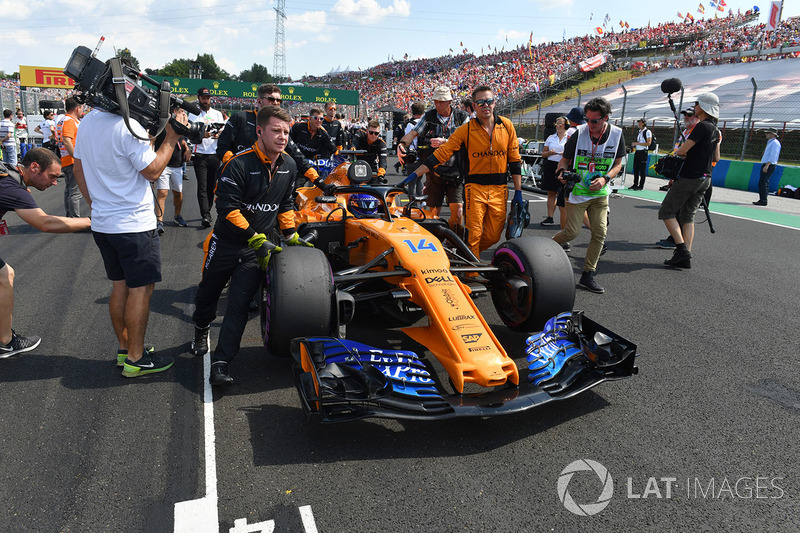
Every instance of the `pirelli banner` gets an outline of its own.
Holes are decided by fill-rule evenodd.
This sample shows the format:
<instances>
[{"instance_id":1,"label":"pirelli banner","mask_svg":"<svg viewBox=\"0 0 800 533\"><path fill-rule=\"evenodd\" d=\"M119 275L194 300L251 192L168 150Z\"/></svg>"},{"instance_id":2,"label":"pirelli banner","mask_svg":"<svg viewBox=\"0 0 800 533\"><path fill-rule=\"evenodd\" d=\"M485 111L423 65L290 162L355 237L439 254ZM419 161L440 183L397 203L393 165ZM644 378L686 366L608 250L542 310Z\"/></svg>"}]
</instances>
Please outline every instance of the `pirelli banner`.
<instances>
[{"instance_id":1,"label":"pirelli banner","mask_svg":"<svg viewBox=\"0 0 800 533\"><path fill-rule=\"evenodd\" d=\"M203 87L208 88L212 95L220 97L241 98L257 98L256 92L259 84L253 83L199 79L153 76L159 82L165 79L170 83L172 93L177 95L188 96L196 95L198 90ZM283 101L322 103L332 101L342 105L359 105L359 92L351 90L339 90L326 88L289 85L280 85Z\"/></svg>"},{"instance_id":2,"label":"pirelli banner","mask_svg":"<svg viewBox=\"0 0 800 533\"><path fill-rule=\"evenodd\" d=\"M63 73L63 68L55 67L25 66L20 64L19 68L20 78L20 85L23 87L34 87L51 88L72 89L74 86L74 81Z\"/></svg>"}]
</instances>

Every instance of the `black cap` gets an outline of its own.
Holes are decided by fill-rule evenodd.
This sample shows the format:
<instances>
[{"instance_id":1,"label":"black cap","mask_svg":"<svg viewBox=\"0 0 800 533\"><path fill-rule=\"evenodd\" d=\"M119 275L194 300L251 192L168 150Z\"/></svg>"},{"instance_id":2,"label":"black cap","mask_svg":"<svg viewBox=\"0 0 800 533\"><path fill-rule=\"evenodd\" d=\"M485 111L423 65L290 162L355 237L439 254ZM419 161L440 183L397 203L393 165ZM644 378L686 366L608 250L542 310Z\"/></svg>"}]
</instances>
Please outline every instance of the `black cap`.
<instances>
[{"instance_id":1,"label":"black cap","mask_svg":"<svg viewBox=\"0 0 800 533\"><path fill-rule=\"evenodd\" d=\"M199 89L197 93L198 96L211 96L211 93L209 89L205 87L203 87Z\"/></svg>"}]
</instances>

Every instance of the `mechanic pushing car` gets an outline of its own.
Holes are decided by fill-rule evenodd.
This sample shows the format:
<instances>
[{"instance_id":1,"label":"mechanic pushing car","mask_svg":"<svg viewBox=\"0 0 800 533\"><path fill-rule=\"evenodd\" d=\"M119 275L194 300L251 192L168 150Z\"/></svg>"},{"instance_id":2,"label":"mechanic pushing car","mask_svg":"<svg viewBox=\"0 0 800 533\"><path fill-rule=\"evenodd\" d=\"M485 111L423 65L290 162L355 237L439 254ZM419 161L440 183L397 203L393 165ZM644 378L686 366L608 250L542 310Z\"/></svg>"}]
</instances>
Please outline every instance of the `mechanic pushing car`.
<instances>
[{"instance_id":1,"label":"mechanic pushing car","mask_svg":"<svg viewBox=\"0 0 800 533\"><path fill-rule=\"evenodd\" d=\"M522 204L521 181L521 161L516 133L511 121L494 113L495 101L492 89L482 84L473 90L472 98L477 114L476 120L471 120L459 127L442 146L426 159L424 163L402 183L412 183L417 177L449 159L455 153L463 147L467 154L465 184L465 208L469 247L476 256L499 241L505 224L508 192L506 183L507 173L511 173L515 190L513 202Z\"/></svg>"},{"instance_id":2,"label":"mechanic pushing car","mask_svg":"<svg viewBox=\"0 0 800 533\"><path fill-rule=\"evenodd\" d=\"M248 305L259 286L272 253L280 252L283 248L267 240L266 235L278 224L282 232L284 243L289 245L306 244L295 231L292 194L297 168L295 162L283 152L289 139L290 117L286 111L274 106L264 106L257 114L257 139L252 148L234 155L224 166L217 185L215 202L218 217L213 230L204 243L205 255L202 276L197 292L193 317L195 333L191 351L196 357L208 353L210 324L215 318L219 296L230 279L229 299L216 348L211 357L210 384L217 386L231 385L233 381L228 370L228 365L238 352L248 316Z\"/></svg>"}]
</instances>

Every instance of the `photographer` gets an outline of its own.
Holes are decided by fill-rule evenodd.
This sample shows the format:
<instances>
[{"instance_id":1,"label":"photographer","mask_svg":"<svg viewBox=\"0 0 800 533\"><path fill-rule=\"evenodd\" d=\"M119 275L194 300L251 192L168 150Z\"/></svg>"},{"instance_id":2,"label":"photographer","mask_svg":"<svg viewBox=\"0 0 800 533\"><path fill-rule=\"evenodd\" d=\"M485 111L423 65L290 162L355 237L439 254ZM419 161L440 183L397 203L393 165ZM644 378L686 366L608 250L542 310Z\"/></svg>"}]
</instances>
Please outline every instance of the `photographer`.
<instances>
[{"instance_id":1,"label":"photographer","mask_svg":"<svg viewBox=\"0 0 800 533\"><path fill-rule=\"evenodd\" d=\"M597 265L606 238L607 224L608 198L611 192L608 184L621 171L626 152L622 129L607 123L612 107L605 98L597 97L588 101L584 107L584 117L587 123L576 128L576 132L570 136L564 148L563 157L558 163L557 178L568 188L568 183L575 183L566 201L566 227L552 238L561 245L575 238L578 234L586 213L590 222L591 238L586 254L582 274L577 286L598 294L606 292L594 279Z\"/></svg>"},{"instance_id":2,"label":"photographer","mask_svg":"<svg viewBox=\"0 0 800 533\"><path fill-rule=\"evenodd\" d=\"M167 123L165 138L158 151L154 151L148 139L148 132L132 117L129 130L122 115L96 108L84 118L78 131L74 164L75 177L82 193L92 210L91 226L94 238L103 259L107 275L112 282L109 309L112 325L119 343L117 362L123 366L122 376L135 377L169 369L173 363L172 358L158 356L145 351L144 340L149 314L149 304L155 283L161 281L160 241L156 228L153 194L149 184L157 181L166 167L181 136ZM184 126L187 122L185 115L177 115L176 120Z\"/></svg>"},{"instance_id":3,"label":"photographer","mask_svg":"<svg viewBox=\"0 0 800 533\"><path fill-rule=\"evenodd\" d=\"M407 147L406 153L408 153L408 158L399 158L399 164L403 165L406 177L417 170L421 163L416 157L417 153L418 138L413 138ZM406 123L404 131L404 136L409 134L417 125L422 118L425 111L424 106L421 102L413 102L411 108L412 118ZM418 178L414 183L409 185L409 191L415 196L421 196L423 193L423 183L422 178ZM398 139L398 146L400 142Z\"/></svg>"},{"instance_id":4,"label":"photographer","mask_svg":"<svg viewBox=\"0 0 800 533\"><path fill-rule=\"evenodd\" d=\"M193 159L194 168L197 181L197 195L202 221L202 226L207 228L211 226L212 222L210 211L213 204L217 173L220 165L220 160L217 156L216 151L219 132L213 134L210 129L205 131L205 137L200 145L195 145L195 153ZM198 115L190 114L188 118L190 122L204 122L208 124L222 124L224 120L222 114L210 106L211 94L208 88L200 88L197 93L199 106L202 112Z\"/></svg>"},{"instance_id":5,"label":"photographer","mask_svg":"<svg viewBox=\"0 0 800 533\"><path fill-rule=\"evenodd\" d=\"M191 351L195 356L204 356L209 350L210 324L216 316L218 299L229 280L228 301L216 348L211 357L210 383L215 386L230 386L233 382L227 366L238 353L248 317L248 304L260 285L272 253L281 252L281 247L266 240L277 224L281 228L285 245L305 244L295 232L292 195L296 172L295 162L283 152L289 139L290 114L275 106L265 106L259 110L257 117L257 140L252 147L233 156L224 166L218 183L216 207L218 215L213 231L204 242L205 258L201 280L198 287L193 318L195 330Z\"/></svg>"},{"instance_id":6,"label":"photographer","mask_svg":"<svg viewBox=\"0 0 800 533\"><path fill-rule=\"evenodd\" d=\"M59 158L51 151L44 148L34 148L26 153L19 165L13 166L4 162L0 164L0 220L9 211L14 211L25 222L41 231L51 233L63 233L79 231L90 228L90 220L86 218L69 218L49 215L39 208L28 189L32 187L42 191L56 184L61 172L61 164ZM15 273L11 266L0 259L0 359L9 357L35 349L42 339L35 336L27 337L17 334L12 328L12 317L14 297L13 287ZM7 223L2 221L3 227Z\"/></svg>"},{"instance_id":7,"label":"photographer","mask_svg":"<svg viewBox=\"0 0 800 533\"><path fill-rule=\"evenodd\" d=\"M447 86L435 87L433 94L434 108L426 112L413 129L406 133L398 143L397 156L403 163L407 151L412 142L417 139L418 144L417 148L418 160L423 163L441 146L449 139L456 129L466 122L468 117L467 113L452 107L452 94ZM461 154L454 154L449 155L448 160L426 169L424 173L412 172L416 175L428 174L424 191L428 195L427 204L438 217L445 195L450 209L449 226L454 230L463 224L464 188L459 159Z\"/></svg>"},{"instance_id":8,"label":"photographer","mask_svg":"<svg viewBox=\"0 0 800 533\"><path fill-rule=\"evenodd\" d=\"M714 93L706 93L699 95L694 106L694 112L698 119L687 139L675 152L676 156L685 157L676 180L666 195L659 210L658 219L663 220L676 245L673 257L664 261L665 266L679 268L691 268L691 252L694 233L694 216L711 181L712 162L720 159L720 134L716 126L719 115L719 99Z\"/></svg>"}]
</instances>

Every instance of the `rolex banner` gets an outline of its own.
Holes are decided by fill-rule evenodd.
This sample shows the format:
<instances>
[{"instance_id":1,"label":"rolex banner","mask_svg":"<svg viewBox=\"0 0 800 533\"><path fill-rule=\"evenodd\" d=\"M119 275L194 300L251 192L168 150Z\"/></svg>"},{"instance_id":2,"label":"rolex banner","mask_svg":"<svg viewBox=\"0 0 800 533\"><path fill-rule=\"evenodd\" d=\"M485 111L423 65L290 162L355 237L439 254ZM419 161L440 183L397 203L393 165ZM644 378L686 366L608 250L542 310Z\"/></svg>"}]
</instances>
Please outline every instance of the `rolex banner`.
<instances>
[{"instance_id":1,"label":"rolex banner","mask_svg":"<svg viewBox=\"0 0 800 533\"><path fill-rule=\"evenodd\" d=\"M203 87L207 87L213 96L236 98L257 98L256 90L260 84L254 83L169 77L152 76L159 82L165 79L170 83L172 93L181 96L191 96L196 95L198 90ZM320 87L315 87L288 85L280 85L283 101L321 103L333 101L341 105L359 105L359 92L352 90L339 90Z\"/></svg>"}]
</instances>

